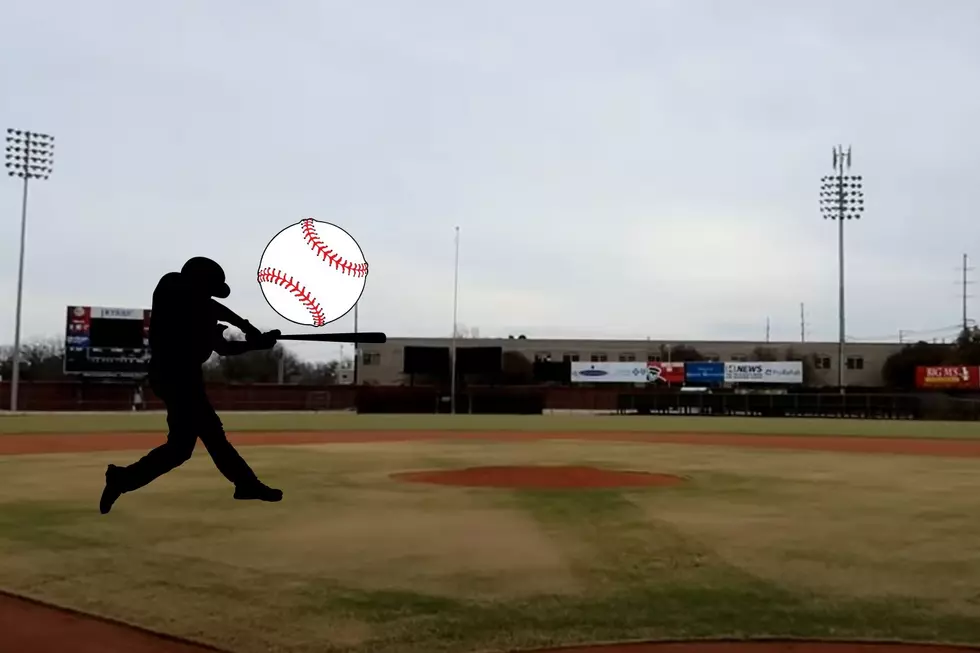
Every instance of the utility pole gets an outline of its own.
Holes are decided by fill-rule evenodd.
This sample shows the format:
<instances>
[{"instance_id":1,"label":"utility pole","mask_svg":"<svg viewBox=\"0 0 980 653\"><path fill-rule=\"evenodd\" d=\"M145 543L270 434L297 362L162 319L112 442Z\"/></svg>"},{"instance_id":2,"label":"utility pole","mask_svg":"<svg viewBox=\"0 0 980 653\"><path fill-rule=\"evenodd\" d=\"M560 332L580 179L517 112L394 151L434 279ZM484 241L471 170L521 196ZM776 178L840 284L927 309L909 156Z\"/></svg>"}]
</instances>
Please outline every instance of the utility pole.
<instances>
[{"instance_id":1,"label":"utility pole","mask_svg":"<svg viewBox=\"0 0 980 653\"><path fill-rule=\"evenodd\" d=\"M451 348L450 410L451 414L456 414L456 383L457 357L456 346L458 323L458 293L460 229L457 225L455 228L454 251L454 279L453 302L453 318Z\"/></svg>"},{"instance_id":2,"label":"utility pole","mask_svg":"<svg viewBox=\"0 0 980 653\"><path fill-rule=\"evenodd\" d=\"M838 248L839 286L838 290L839 300L838 384L841 395L845 393L845 329L844 240L844 220L861 219L864 208L863 177L843 174L851 168L852 158L850 145L846 151L839 145L833 149L833 165L836 175L821 177L820 204L824 219L838 220Z\"/></svg>"},{"instance_id":3,"label":"utility pole","mask_svg":"<svg viewBox=\"0 0 980 653\"><path fill-rule=\"evenodd\" d=\"M965 252L962 257L962 265L961 269L962 275L961 283L962 289L961 297L962 305L962 328L964 332L968 329L969 324L968 311L968 299L970 296L968 293L968 286L973 282L969 280L968 273L975 269L968 266L968 256Z\"/></svg>"},{"instance_id":4,"label":"utility pole","mask_svg":"<svg viewBox=\"0 0 980 653\"><path fill-rule=\"evenodd\" d=\"M14 345L12 359L12 371L10 405L10 412L17 412L20 372L20 346L27 215L28 189L30 180L47 180L53 171L54 149L54 137L46 134L8 128L6 138L5 166L10 177L20 177L23 181L18 277L16 297Z\"/></svg>"},{"instance_id":5,"label":"utility pole","mask_svg":"<svg viewBox=\"0 0 980 653\"><path fill-rule=\"evenodd\" d=\"M359 367L360 349L358 343L354 343L353 377L352 382L353 386L357 386L359 381ZM354 309L354 333L358 334L358 306L355 302Z\"/></svg>"},{"instance_id":6,"label":"utility pole","mask_svg":"<svg viewBox=\"0 0 980 653\"><path fill-rule=\"evenodd\" d=\"M805 342L806 325L805 320L805 305L801 301L800 306L800 325L801 343Z\"/></svg>"},{"instance_id":7,"label":"utility pole","mask_svg":"<svg viewBox=\"0 0 980 653\"><path fill-rule=\"evenodd\" d=\"M285 349L282 345L278 345L277 370L278 385L283 385L285 376L284 375Z\"/></svg>"},{"instance_id":8,"label":"utility pole","mask_svg":"<svg viewBox=\"0 0 980 653\"><path fill-rule=\"evenodd\" d=\"M766 343L770 343L770 319L768 316L766 319L766 332L765 339Z\"/></svg>"}]
</instances>

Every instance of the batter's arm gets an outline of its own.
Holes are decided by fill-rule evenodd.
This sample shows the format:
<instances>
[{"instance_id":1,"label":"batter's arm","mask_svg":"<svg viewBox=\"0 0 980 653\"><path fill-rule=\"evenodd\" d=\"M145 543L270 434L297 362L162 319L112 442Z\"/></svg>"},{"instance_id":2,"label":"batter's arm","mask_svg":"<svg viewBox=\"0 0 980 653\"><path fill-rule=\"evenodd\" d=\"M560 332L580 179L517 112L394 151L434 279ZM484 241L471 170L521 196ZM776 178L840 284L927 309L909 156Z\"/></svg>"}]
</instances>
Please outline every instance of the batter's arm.
<instances>
[{"instance_id":1,"label":"batter's arm","mask_svg":"<svg viewBox=\"0 0 980 653\"><path fill-rule=\"evenodd\" d=\"M225 322L240 329L247 337L251 338L260 335L261 332L249 322L235 313L227 307L213 299L211 299L212 307L216 321Z\"/></svg>"}]
</instances>

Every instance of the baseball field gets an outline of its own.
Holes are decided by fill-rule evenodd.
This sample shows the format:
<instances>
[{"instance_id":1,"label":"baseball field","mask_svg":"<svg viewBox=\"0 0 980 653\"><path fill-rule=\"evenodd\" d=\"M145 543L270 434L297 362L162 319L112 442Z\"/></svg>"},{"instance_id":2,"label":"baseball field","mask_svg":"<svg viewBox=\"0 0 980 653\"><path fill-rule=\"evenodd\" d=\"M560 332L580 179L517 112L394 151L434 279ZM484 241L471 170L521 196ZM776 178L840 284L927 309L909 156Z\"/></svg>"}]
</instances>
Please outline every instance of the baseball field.
<instances>
[{"instance_id":1,"label":"baseball field","mask_svg":"<svg viewBox=\"0 0 980 653\"><path fill-rule=\"evenodd\" d=\"M106 517L97 508L107 463L128 464L165 439L165 415L155 413L33 414L0 416L0 638L10 651L168 653L218 650L236 652L476 653L645 640L817 640L980 644L980 423L598 416L376 416L322 413L237 413L221 415L233 441L263 480L285 492L282 503L238 502L199 444L191 461L138 492L124 495ZM693 650L674 644L648 649L676 653ZM716 650L736 653L741 645L729 642Z\"/></svg>"}]
</instances>

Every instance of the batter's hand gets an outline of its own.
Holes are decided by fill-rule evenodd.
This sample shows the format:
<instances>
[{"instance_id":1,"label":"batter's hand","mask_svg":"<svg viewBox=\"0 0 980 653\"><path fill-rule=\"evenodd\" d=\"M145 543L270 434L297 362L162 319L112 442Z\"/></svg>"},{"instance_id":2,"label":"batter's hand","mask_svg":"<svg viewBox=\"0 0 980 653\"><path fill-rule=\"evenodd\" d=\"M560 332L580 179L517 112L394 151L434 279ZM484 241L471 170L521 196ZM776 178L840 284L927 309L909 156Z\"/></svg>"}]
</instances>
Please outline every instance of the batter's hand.
<instances>
[{"instance_id":1,"label":"batter's hand","mask_svg":"<svg viewBox=\"0 0 980 653\"><path fill-rule=\"evenodd\" d=\"M246 337L246 341L250 341L263 335L261 331L260 331L249 322L246 320L242 330Z\"/></svg>"},{"instance_id":2,"label":"batter's hand","mask_svg":"<svg viewBox=\"0 0 980 653\"><path fill-rule=\"evenodd\" d=\"M263 333L261 333L254 337L247 339L253 349L260 350L273 348L277 342L278 336L281 335L281 331L277 330L274 330Z\"/></svg>"}]
</instances>

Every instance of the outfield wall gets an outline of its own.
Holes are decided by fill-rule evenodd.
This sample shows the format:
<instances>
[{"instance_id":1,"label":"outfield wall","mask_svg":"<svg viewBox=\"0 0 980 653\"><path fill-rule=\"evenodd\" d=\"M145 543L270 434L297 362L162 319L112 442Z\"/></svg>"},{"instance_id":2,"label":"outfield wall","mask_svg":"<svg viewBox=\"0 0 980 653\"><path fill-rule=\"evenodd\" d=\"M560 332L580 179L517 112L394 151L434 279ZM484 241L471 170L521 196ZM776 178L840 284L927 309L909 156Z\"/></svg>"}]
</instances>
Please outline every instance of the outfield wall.
<instances>
[{"instance_id":1,"label":"outfield wall","mask_svg":"<svg viewBox=\"0 0 980 653\"><path fill-rule=\"evenodd\" d=\"M980 399L969 394L954 395L934 392L908 393L851 389L846 393L808 391L786 394L748 394L725 391L686 393L671 388L595 387L501 387L471 387L457 394L456 409L459 413L538 414L544 411L584 411L652 414L785 416L845 416L884 419L931 419L980 420ZM367 413L448 413L451 407L446 392L430 387L380 386L321 386L210 383L207 390L217 411L279 411L350 410ZM25 382L20 385L19 409L30 411L131 411L134 403L134 385L109 383L86 383L71 380L54 382ZM161 410L164 405L146 388L140 409ZM9 409L10 383L0 381L0 409Z\"/></svg>"}]
</instances>

